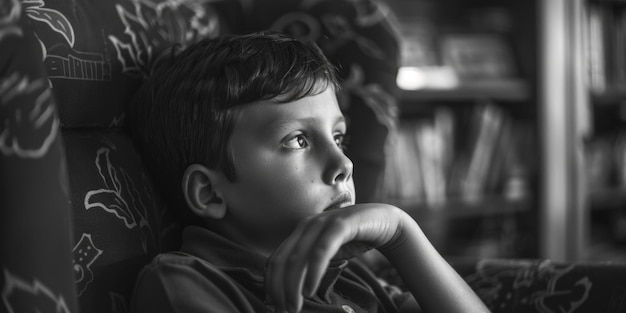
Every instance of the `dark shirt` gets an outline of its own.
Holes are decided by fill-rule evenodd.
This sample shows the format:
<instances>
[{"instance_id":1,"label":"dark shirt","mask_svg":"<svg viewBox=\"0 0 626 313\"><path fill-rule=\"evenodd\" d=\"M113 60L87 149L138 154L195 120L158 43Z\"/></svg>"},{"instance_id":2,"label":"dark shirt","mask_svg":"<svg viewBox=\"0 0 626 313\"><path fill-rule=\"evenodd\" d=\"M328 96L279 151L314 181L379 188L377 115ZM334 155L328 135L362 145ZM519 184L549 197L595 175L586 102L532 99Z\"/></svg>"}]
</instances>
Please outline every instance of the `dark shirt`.
<instances>
[{"instance_id":1,"label":"dark shirt","mask_svg":"<svg viewBox=\"0 0 626 313\"><path fill-rule=\"evenodd\" d=\"M185 228L183 234L183 244L180 251L161 254L142 270L138 277L131 303L131 312L205 312L227 313L234 312L273 312L272 306L265 301L264 284L264 269L266 258L247 249L221 236L201 227L192 226ZM355 261L344 261L329 267L314 297L304 299L303 313L326 312L350 313L355 312L398 312L397 306L394 300L405 301L407 296L389 292L365 266Z\"/></svg>"}]
</instances>

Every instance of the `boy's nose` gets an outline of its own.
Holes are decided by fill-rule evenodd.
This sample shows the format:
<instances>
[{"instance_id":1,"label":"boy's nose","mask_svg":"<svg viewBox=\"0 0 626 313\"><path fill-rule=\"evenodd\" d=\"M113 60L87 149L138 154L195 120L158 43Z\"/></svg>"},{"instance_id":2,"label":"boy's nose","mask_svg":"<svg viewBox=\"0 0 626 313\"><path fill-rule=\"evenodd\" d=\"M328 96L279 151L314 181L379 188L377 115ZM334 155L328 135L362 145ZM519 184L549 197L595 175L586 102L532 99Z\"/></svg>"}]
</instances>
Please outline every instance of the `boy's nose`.
<instances>
[{"instance_id":1,"label":"boy's nose","mask_svg":"<svg viewBox=\"0 0 626 313\"><path fill-rule=\"evenodd\" d=\"M325 175L324 180L329 184L333 185L342 182L348 181L352 177L353 169L353 164L351 160L344 154L342 149L336 146L329 152L329 160L327 169Z\"/></svg>"}]
</instances>

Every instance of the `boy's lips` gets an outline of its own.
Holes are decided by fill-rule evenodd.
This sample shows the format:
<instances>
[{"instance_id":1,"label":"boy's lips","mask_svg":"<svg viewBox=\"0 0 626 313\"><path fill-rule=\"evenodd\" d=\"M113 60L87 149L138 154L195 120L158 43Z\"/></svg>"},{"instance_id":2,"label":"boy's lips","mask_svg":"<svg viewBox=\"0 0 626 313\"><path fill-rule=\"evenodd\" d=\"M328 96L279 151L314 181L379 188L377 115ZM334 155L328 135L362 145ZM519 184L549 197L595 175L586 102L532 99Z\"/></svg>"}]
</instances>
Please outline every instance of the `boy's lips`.
<instances>
[{"instance_id":1,"label":"boy's lips","mask_svg":"<svg viewBox=\"0 0 626 313\"><path fill-rule=\"evenodd\" d=\"M345 207L353 204L352 197L350 193L346 192L341 194L332 201L331 205L330 205L323 211L328 211Z\"/></svg>"}]
</instances>

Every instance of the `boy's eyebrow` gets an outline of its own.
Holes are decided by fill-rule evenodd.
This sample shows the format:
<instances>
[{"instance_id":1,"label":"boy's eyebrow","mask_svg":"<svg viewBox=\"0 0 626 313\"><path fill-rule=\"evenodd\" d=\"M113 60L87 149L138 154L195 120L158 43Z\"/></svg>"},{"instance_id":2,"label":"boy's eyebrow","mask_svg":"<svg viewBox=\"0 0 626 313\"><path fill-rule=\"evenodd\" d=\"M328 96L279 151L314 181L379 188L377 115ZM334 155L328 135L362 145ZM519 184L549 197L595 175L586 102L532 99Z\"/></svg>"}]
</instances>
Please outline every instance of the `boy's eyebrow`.
<instances>
[{"instance_id":1,"label":"boy's eyebrow","mask_svg":"<svg viewBox=\"0 0 626 313\"><path fill-rule=\"evenodd\" d=\"M279 118L271 120L268 122L266 130L268 131L280 133L289 130L292 126L294 122L299 122L302 124L312 124L317 123L318 119L314 117L307 117L303 118ZM338 115L334 122L334 125L338 124L342 122L344 123L347 121L343 115Z\"/></svg>"}]
</instances>

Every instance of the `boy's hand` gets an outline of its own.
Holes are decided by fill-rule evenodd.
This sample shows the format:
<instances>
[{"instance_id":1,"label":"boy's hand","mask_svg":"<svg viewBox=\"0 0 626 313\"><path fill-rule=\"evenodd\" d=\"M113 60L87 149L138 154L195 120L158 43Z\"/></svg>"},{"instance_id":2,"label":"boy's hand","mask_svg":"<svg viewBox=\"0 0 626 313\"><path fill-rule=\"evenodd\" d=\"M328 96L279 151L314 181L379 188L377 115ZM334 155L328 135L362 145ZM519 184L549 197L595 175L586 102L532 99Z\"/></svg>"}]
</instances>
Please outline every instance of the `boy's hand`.
<instances>
[{"instance_id":1,"label":"boy's hand","mask_svg":"<svg viewBox=\"0 0 626 313\"><path fill-rule=\"evenodd\" d=\"M311 217L300 223L294 231L273 254L268 262L265 275L266 279L265 289L269 300L274 304L277 312L288 312L293 313L301 311L304 296L309 297L315 293L331 259L338 260L345 260L361 254L368 250L382 246L394 246L397 240L401 240L402 229L408 220L414 223L410 217L403 211L393 206L385 204L359 204L351 206L333 210Z\"/></svg>"}]
</instances>

